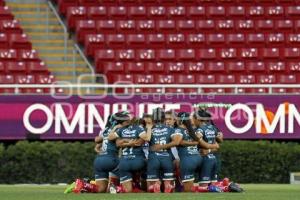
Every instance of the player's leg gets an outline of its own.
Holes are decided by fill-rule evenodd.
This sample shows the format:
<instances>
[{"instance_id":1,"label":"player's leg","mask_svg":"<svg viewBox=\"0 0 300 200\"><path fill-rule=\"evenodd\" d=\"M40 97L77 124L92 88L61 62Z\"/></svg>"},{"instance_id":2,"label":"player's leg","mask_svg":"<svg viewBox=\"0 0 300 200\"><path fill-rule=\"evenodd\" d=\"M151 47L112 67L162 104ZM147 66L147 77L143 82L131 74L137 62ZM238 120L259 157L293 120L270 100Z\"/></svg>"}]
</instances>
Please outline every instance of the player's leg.
<instances>
[{"instance_id":1,"label":"player's leg","mask_svg":"<svg viewBox=\"0 0 300 200\"><path fill-rule=\"evenodd\" d=\"M159 174L160 167L160 163L156 155L149 155L147 165L147 191L150 192L156 192L154 193L160 192Z\"/></svg>"},{"instance_id":2,"label":"player's leg","mask_svg":"<svg viewBox=\"0 0 300 200\"><path fill-rule=\"evenodd\" d=\"M211 170L211 175L210 180L211 178L211 183L215 184L216 183L218 182L217 169L218 171L217 166L218 168L217 163L217 162L216 158L211 158L211 165L212 163Z\"/></svg>"},{"instance_id":3,"label":"player's leg","mask_svg":"<svg viewBox=\"0 0 300 200\"><path fill-rule=\"evenodd\" d=\"M131 165L133 164L133 160L132 159L122 158L120 160L119 167L120 179L120 183L122 187L122 192L132 192L132 180Z\"/></svg>"},{"instance_id":4,"label":"player's leg","mask_svg":"<svg viewBox=\"0 0 300 200\"><path fill-rule=\"evenodd\" d=\"M203 160L200 173L200 177L199 186L203 187L207 187L208 185L211 181L211 172L213 164L214 160L213 162L208 156L204 156L206 157L203 157Z\"/></svg>"},{"instance_id":5,"label":"player's leg","mask_svg":"<svg viewBox=\"0 0 300 200\"><path fill-rule=\"evenodd\" d=\"M94 164L95 178L96 184L98 187L98 192L106 192L107 190L108 185L109 171L110 171L117 167L118 163L118 162L117 158L115 158L107 156L99 156L95 159Z\"/></svg>"},{"instance_id":6,"label":"player's leg","mask_svg":"<svg viewBox=\"0 0 300 200\"><path fill-rule=\"evenodd\" d=\"M163 172L164 191L165 193L169 193L173 192L174 188L174 168L173 161L172 157L161 157L160 160L161 165Z\"/></svg>"},{"instance_id":7,"label":"player's leg","mask_svg":"<svg viewBox=\"0 0 300 200\"><path fill-rule=\"evenodd\" d=\"M194 184L195 176L194 176L196 169L200 167L201 165L201 157L199 156L188 156L182 158L180 163L181 175L181 179L183 183L184 192L194 192L198 189L194 187Z\"/></svg>"}]
</instances>

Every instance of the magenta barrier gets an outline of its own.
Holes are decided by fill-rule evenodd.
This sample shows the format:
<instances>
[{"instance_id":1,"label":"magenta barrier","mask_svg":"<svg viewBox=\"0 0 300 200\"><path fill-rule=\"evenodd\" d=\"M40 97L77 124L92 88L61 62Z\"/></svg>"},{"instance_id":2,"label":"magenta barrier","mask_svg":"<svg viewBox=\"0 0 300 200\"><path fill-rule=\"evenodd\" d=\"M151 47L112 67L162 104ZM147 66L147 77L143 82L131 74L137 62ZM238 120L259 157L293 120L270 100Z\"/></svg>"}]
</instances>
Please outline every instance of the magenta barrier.
<instances>
[{"instance_id":1,"label":"magenta barrier","mask_svg":"<svg viewBox=\"0 0 300 200\"><path fill-rule=\"evenodd\" d=\"M231 108L216 107L208 109L213 115L213 121L224 134L225 139L300 139L300 116L298 109L300 102L300 96L294 95L185 95L181 94L177 95L168 95L136 95L132 97L121 97L109 96L97 99L83 98L76 96L66 99L60 99L49 96L0 96L0 140L19 140L31 138L45 140L90 140L94 138L105 125L107 116L111 113L126 109L136 116L140 116L144 113L150 112L154 108L160 106L167 110L172 109L176 111L186 111L191 112L195 110L195 104L216 103L231 104Z\"/></svg>"}]
</instances>

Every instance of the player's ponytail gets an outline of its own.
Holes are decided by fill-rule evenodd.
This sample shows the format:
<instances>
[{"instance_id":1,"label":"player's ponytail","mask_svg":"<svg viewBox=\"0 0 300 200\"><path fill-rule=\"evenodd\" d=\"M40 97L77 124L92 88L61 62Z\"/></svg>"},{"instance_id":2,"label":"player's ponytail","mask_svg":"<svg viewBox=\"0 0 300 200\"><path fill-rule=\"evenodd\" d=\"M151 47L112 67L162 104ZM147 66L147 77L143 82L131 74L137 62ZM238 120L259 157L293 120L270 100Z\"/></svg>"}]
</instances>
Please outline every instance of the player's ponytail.
<instances>
[{"instance_id":1,"label":"player's ponytail","mask_svg":"<svg viewBox=\"0 0 300 200\"><path fill-rule=\"evenodd\" d=\"M181 124L185 125L186 128L188 133L193 139L193 140L198 141L199 138L196 135L191 122L190 119L190 114L186 112L182 112L178 114L179 119Z\"/></svg>"}]
</instances>

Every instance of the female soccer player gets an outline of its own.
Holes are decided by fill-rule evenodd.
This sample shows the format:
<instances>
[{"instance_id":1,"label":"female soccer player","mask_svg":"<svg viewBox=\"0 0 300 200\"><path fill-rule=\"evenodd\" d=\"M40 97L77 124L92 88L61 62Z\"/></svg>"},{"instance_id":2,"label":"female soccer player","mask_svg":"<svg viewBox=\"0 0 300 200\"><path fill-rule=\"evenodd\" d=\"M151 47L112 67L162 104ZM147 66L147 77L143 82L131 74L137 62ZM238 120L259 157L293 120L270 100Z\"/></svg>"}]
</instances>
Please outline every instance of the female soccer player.
<instances>
[{"instance_id":1,"label":"female soccer player","mask_svg":"<svg viewBox=\"0 0 300 200\"><path fill-rule=\"evenodd\" d=\"M173 191L174 187L171 183L174 179L174 169L173 160L170 148L178 145L180 141L180 137L176 135L173 128L169 127L164 124L165 120L165 114L163 110L159 108L154 109L152 118L154 123L152 127L150 126L147 127L147 133L151 136L149 144L150 150L148 159L147 170L147 183L149 192L160 192L160 177L161 173L164 184L164 192L169 193Z\"/></svg>"},{"instance_id":2,"label":"female soccer player","mask_svg":"<svg viewBox=\"0 0 300 200\"><path fill-rule=\"evenodd\" d=\"M108 184L109 172L113 172L117 173L117 168L119 163L118 154L118 148L115 143L114 141L109 141L108 138L109 133L113 130L115 130L121 126L117 125L117 121L114 116L118 116L118 112L114 115L110 116L106 125L106 127L103 131L99 136L95 138L95 142L98 143L102 142L102 146L99 152L99 154L96 158L94 162L95 180L98 187L99 192L106 192L107 190Z\"/></svg>"},{"instance_id":3,"label":"female soccer player","mask_svg":"<svg viewBox=\"0 0 300 200\"><path fill-rule=\"evenodd\" d=\"M183 183L184 188L184 192L198 191L198 187L194 187L194 182L195 178L194 175L201 170L202 161L202 157L200 156L199 151L198 144L203 148L219 148L218 144L209 144L202 140L200 135L195 134L191 121L189 113L183 112L178 114L178 119L177 123L179 127L174 131L181 135L181 141L179 146L177 147L180 159L180 165L181 179Z\"/></svg>"},{"instance_id":4,"label":"female soccer player","mask_svg":"<svg viewBox=\"0 0 300 200\"><path fill-rule=\"evenodd\" d=\"M215 127L215 126L210 123L209 123L211 119L211 115L206 111L202 110L200 110L194 114L195 125L197 126L196 133L205 141L210 144L214 144L218 142L217 141L216 138L217 138L219 133L220 133ZM217 168L217 163L215 155L213 154L211 150L208 150L207 155L203 156L203 162L200 174L200 185L204 187L208 186L209 183L212 183L217 182L216 172Z\"/></svg>"},{"instance_id":5,"label":"female soccer player","mask_svg":"<svg viewBox=\"0 0 300 200\"><path fill-rule=\"evenodd\" d=\"M149 141L149 136L141 126L133 124L130 124L130 118L129 114L124 114L116 117L120 119L118 119L122 127L118 129L111 132L108 139L112 141L116 140L116 145L122 149L122 152L120 160L119 167L120 182L122 186L124 192L132 192L132 177L134 173L142 171L145 167L145 157L142 146L145 141Z\"/></svg>"}]
</instances>

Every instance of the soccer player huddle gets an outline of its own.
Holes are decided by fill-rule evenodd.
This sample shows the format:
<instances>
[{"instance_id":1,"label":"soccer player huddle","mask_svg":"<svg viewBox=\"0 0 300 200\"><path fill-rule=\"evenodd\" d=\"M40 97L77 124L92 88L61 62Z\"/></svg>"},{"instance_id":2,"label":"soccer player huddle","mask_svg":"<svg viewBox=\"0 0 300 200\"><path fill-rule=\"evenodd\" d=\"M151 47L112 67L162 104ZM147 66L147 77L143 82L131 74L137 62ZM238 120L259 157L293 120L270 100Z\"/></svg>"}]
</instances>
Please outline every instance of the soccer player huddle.
<instances>
[{"instance_id":1,"label":"soccer player huddle","mask_svg":"<svg viewBox=\"0 0 300 200\"><path fill-rule=\"evenodd\" d=\"M229 183L228 178L218 181L217 170L217 160L215 154L220 148L219 143L223 142L223 133L213 124L210 113L203 109L198 110L192 114L185 112L176 113L172 111L165 112L162 108L155 108L152 115L144 115L142 119L138 120L132 118L130 114L126 112L119 112L110 116L104 130L95 138L97 155L94 162L95 182L89 183L79 179L78 178L74 184L73 192L102 192L119 193L142 192L164 193L181 192L224 192L235 191L239 192L243 190L236 183Z\"/></svg>"}]
</instances>

